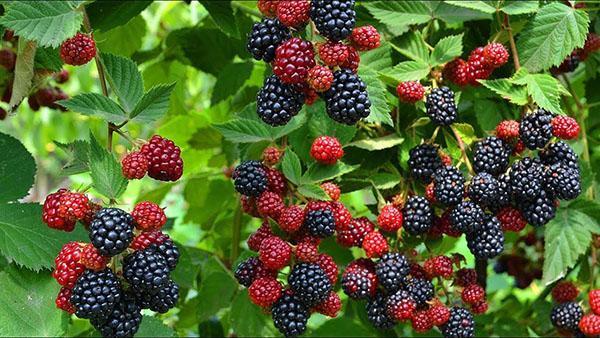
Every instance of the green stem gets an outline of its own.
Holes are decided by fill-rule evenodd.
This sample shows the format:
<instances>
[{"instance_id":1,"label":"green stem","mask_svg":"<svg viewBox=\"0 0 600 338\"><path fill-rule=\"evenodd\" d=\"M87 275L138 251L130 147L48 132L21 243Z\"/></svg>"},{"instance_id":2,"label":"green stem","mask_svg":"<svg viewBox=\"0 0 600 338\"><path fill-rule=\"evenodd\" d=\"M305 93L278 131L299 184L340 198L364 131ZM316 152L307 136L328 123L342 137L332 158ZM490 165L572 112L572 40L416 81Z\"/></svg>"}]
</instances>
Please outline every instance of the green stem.
<instances>
[{"instance_id":1,"label":"green stem","mask_svg":"<svg viewBox=\"0 0 600 338\"><path fill-rule=\"evenodd\" d=\"M237 9L247 14L257 17L261 18L262 17L262 13L258 10L248 7L236 1L232 1L231 4L232 7Z\"/></svg>"},{"instance_id":2,"label":"green stem","mask_svg":"<svg viewBox=\"0 0 600 338\"><path fill-rule=\"evenodd\" d=\"M469 173L473 175L474 173L472 166L467 154L464 143L458 132L454 126L449 126L452 131L456 139L462 155L463 161L467 167Z\"/></svg>"}]
</instances>

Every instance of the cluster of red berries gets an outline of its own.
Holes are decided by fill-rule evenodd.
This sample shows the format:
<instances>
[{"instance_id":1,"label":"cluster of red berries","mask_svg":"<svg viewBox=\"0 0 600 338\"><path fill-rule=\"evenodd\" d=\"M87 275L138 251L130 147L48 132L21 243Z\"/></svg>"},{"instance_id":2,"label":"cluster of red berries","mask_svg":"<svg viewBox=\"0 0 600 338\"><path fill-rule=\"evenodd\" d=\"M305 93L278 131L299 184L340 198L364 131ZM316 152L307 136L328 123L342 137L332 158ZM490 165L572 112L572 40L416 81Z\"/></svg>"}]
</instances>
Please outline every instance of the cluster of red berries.
<instances>
[{"instance_id":1,"label":"cluster of red berries","mask_svg":"<svg viewBox=\"0 0 600 338\"><path fill-rule=\"evenodd\" d=\"M38 111L42 107L47 107L51 109L59 110L65 112L67 109L55 102L68 99L69 97L61 88L56 85L42 88L39 89L28 97L28 106L34 111ZM62 84L68 81L69 77L69 74L67 70L61 70L53 75L51 79L57 84Z\"/></svg>"},{"instance_id":2,"label":"cluster of red berries","mask_svg":"<svg viewBox=\"0 0 600 338\"><path fill-rule=\"evenodd\" d=\"M458 58L445 65L443 71L443 77L453 83L460 86L472 85L475 86L479 84L477 80L486 79L492 74L493 70L502 66L508 61L509 55L505 47L499 43L489 43L488 45L474 49L470 54L466 62L463 58Z\"/></svg>"},{"instance_id":3,"label":"cluster of red berries","mask_svg":"<svg viewBox=\"0 0 600 338\"><path fill-rule=\"evenodd\" d=\"M125 178L132 180L137 179L141 179L147 174L152 178L161 181L176 181L183 175L183 161L181 157L181 150L174 142L158 135L155 135L143 145L140 150L128 153L122 160L122 172Z\"/></svg>"},{"instance_id":4,"label":"cluster of red berries","mask_svg":"<svg viewBox=\"0 0 600 338\"><path fill-rule=\"evenodd\" d=\"M553 299L556 303L551 312L550 318L552 323L556 328L561 336L578 336L595 337L600 335L600 289L591 290L588 294L589 313L585 315L582 306L575 301L579 295L579 290L571 281L561 281L554 286L551 293Z\"/></svg>"},{"instance_id":5,"label":"cluster of red berries","mask_svg":"<svg viewBox=\"0 0 600 338\"><path fill-rule=\"evenodd\" d=\"M577 48L571 52L559 66L553 67L550 70L552 74L557 75L564 73L568 73L574 71L581 62L586 60L591 54L599 50L600 50L600 36L592 32L589 32L586 39L584 46L581 48Z\"/></svg>"}]
</instances>

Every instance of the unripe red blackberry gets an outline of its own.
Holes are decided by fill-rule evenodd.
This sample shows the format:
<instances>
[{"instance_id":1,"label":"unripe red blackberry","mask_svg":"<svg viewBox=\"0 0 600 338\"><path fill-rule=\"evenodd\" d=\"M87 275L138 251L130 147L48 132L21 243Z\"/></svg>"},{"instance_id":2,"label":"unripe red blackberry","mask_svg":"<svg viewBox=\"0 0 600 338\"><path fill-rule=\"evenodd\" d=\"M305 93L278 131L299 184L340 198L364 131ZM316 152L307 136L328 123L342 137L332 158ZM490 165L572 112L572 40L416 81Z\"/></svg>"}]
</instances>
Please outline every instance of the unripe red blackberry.
<instances>
[{"instance_id":1,"label":"unripe red blackberry","mask_svg":"<svg viewBox=\"0 0 600 338\"><path fill-rule=\"evenodd\" d=\"M331 256L327 254L322 253L318 255L318 256L315 262L325 273L329 279L332 285L336 284L338 277L338 273L339 273L337 264Z\"/></svg>"},{"instance_id":2,"label":"unripe red blackberry","mask_svg":"<svg viewBox=\"0 0 600 338\"><path fill-rule=\"evenodd\" d=\"M353 29L351 34L349 40L357 50L364 51L374 49L380 46L380 35L376 29L376 28L370 25L365 26L357 27Z\"/></svg>"},{"instance_id":3,"label":"unripe red blackberry","mask_svg":"<svg viewBox=\"0 0 600 338\"><path fill-rule=\"evenodd\" d=\"M281 295L282 291L282 287L281 283L272 277L262 277L255 280L251 285L248 290L248 294L251 301L255 304L262 307L268 307L272 305Z\"/></svg>"},{"instance_id":4,"label":"unripe red blackberry","mask_svg":"<svg viewBox=\"0 0 600 338\"><path fill-rule=\"evenodd\" d=\"M146 156L140 152L131 152L123 158L121 163L123 176L130 180L137 179L141 179L147 174L149 164L148 160Z\"/></svg>"},{"instance_id":5,"label":"unripe red blackberry","mask_svg":"<svg viewBox=\"0 0 600 338\"><path fill-rule=\"evenodd\" d=\"M102 256L94 246L90 242L83 247L81 252L81 256L80 261L86 268L91 270L98 271L103 270L106 266L110 259L110 258L106 256Z\"/></svg>"},{"instance_id":6,"label":"unripe red blackberry","mask_svg":"<svg viewBox=\"0 0 600 338\"><path fill-rule=\"evenodd\" d=\"M402 212L397 208L391 204L387 204L381 209L380 213L377 218L377 221L380 228L385 231L392 232L398 231L402 226L403 219Z\"/></svg>"},{"instance_id":7,"label":"unripe red blackberry","mask_svg":"<svg viewBox=\"0 0 600 338\"><path fill-rule=\"evenodd\" d=\"M155 203L147 201L143 201L136 204L131 214L136 224L136 228L145 231L158 230L166 223L167 219L163 209Z\"/></svg>"},{"instance_id":8,"label":"unripe red blackberry","mask_svg":"<svg viewBox=\"0 0 600 338\"><path fill-rule=\"evenodd\" d=\"M370 258L379 257L385 253L388 252L389 248L387 241L381 233L377 231L373 231L365 236L363 240L362 247L365 251L366 255Z\"/></svg>"},{"instance_id":9,"label":"unripe red blackberry","mask_svg":"<svg viewBox=\"0 0 600 338\"><path fill-rule=\"evenodd\" d=\"M584 46L582 49L581 57L585 60L591 53L595 52L600 49L600 36L592 32L588 32L587 38L585 42Z\"/></svg>"},{"instance_id":10,"label":"unripe red blackberry","mask_svg":"<svg viewBox=\"0 0 600 338\"><path fill-rule=\"evenodd\" d=\"M396 89L397 94L401 101L408 103L414 103L422 100L425 93L425 89L421 83L416 81L408 81L399 83Z\"/></svg>"},{"instance_id":11,"label":"unripe red blackberry","mask_svg":"<svg viewBox=\"0 0 600 338\"><path fill-rule=\"evenodd\" d=\"M496 217L500 223L504 231L509 231L518 232L524 229L527 224L527 222L523 217L521 213L518 209L511 207L503 207L496 215Z\"/></svg>"},{"instance_id":12,"label":"unripe red blackberry","mask_svg":"<svg viewBox=\"0 0 600 338\"><path fill-rule=\"evenodd\" d=\"M360 55L357 50L353 47L352 46L348 46L348 53L349 51L348 57L345 61L340 64L341 69L342 68L346 68L350 70L355 74L357 73L358 68L360 64Z\"/></svg>"},{"instance_id":13,"label":"unripe red blackberry","mask_svg":"<svg viewBox=\"0 0 600 338\"><path fill-rule=\"evenodd\" d=\"M305 81L311 68L315 66L313 46L311 42L303 40L299 38L291 38L278 46L276 50L275 57L272 65L274 74L284 83L289 84L298 84Z\"/></svg>"},{"instance_id":14,"label":"unripe red blackberry","mask_svg":"<svg viewBox=\"0 0 600 338\"><path fill-rule=\"evenodd\" d=\"M43 206L42 214L42 218L43 222L47 224L50 228L67 231L69 232L74 230L76 222L75 220L69 220L59 216L58 213L58 209L60 205L60 199L62 195L69 193L68 189L59 189L57 192L47 195Z\"/></svg>"},{"instance_id":15,"label":"unripe red blackberry","mask_svg":"<svg viewBox=\"0 0 600 338\"><path fill-rule=\"evenodd\" d=\"M352 219L347 226L341 229L337 229L337 240L340 245L347 247L361 247L364 239L366 235L374 231L375 225L369 220L365 217L361 217L356 219Z\"/></svg>"},{"instance_id":16,"label":"unripe red blackberry","mask_svg":"<svg viewBox=\"0 0 600 338\"><path fill-rule=\"evenodd\" d=\"M282 152L281 150L274 146L269 146L264 149L262 155L262 159L264 164L270 166L276 165L279 162L281 158Z\"/></svg>"},{"instance_id":17,"label":"unripe red blackberry","mask_svg":"<svg viewBox=\"0 0 600 338\"><path fill-rule=\"evenodd\" d=\"M313 67L308 71L306 82L316 91L319 92L325 92L330 88L333 81L333 74L331 70L327 67L317 65Z\"/></svg>"},{"instance_id":18,"label":"unripe red blackberry","mask_svg":"<svg viewBox=\"0 0 600 338\"><path fill-rule=\"evenodd\" d=\"M318 162L323 164L330 165L335 164L344 154L342 147L337 138L328 136L318 136L313 142L311 146L310 153L311 157Z\"/></svg>"},{"instance_id":19,"label":"unripe red blackberry","mask_svg":"<svg viewBox=\"0 0 600 338\"><path fill-rule=\"evenodd\" d=\"M305 262L315 262L319 255L317 246L314 242L305 240L298 243L295 249L295 256L298 261Z\"/></svg>"},{"instance_id":20,"label":"unripe red blackberry","mask_svg":"<svg viewBox=\"0 0 600 338\"><path fill-rule=\"evenodd\" d=\"M0 50L0 65L4 67L7 71L11 72L15 70L16 57L17 57L15 52L10 49L5 48Z\"/></svg>"},{"instance_id":21,"label":"unripe red blackberry","mask_svg":"<svg viewBox=\"0 0 600 338\"><path fill-rule=\"evenodd\" d=\"M407 291L403 290L399 290L389 296L386 302L386 311L389 316L393 319L399 321L403 321L410 320L413 316L415 309L416 311L417 306L415 302Z\"/></svg>"},{"instance_id":22,"label":"unripe red blackberry","mask_svg":"<svg viewBox=\"0 0 600 338\"><path fill-rule=\"evenodd\" d=\"M427 310L419 310L415 311L411 319L412 328L416 331L414 332L423 333L428 331L433 328L433 323L431 318Z\"/></svg>"},{"instance_id":23,"label":"unripe red blackberry","mask_svg":"<svg viewBox=\"0 0 600 338\"><path fill-rule=\"evenodd\" d=\"M590 308L595 314L600 315L600 289L593 289L595 290L591 290L588 294L588 299L590 307Z\"/></svg>"},{"instance_id":24,"label":"unripe red blackberry","mask_svg":"<svg viewBox=\"0 0 600 338\"><path fill-rule=\"evenodd\" d=\"M52 274L59 284L66 287L72 288L81 274L85 271L85 266L81 262L82 252L84 245L82 243L74 242L70 242L62 246L61 250L55 259L55 268Z\"/></svg>"},{"instance_id":25,"label":"unripe red blackberry","mask_svg":"<svg viewBox=\"0 0 600 338\"><path fill-rule=\"evenodd\" d=\"M341 194L341 190L340 189L335 183L331 182L325 182L320 185L320 186L333 201L335 201L339 200Z\"/></svg>"},{"instance_id":26,"label":"unripe red blackberry","mask_svg":"<svg viewBox=\"0 0 600 338\"><path fill-rule=\"evenodd\" d=\"M284 267L289 263L292 253L291 248L288 243L281 239L272 235L271 237L265 238L260 245L259 254L259 258L268 269L278 270Z\"/></svg>"},{"instance_id":27,"label":"unripe red blackberry","mask_svg":"<svg viewBox=\"0 0 600 338\"><path fill-rule=\"evenodd\" d=\"M129 248L135 250L141 250L145 249L152 244L159 245L166 241L170 239L169 236L158 230L148 231L142 232L136 236L130 244Z\"/></svg>"},{"instance_id":28,"label":"unripe red blackberry","mask_svg":"<svg viewBox=\"0 0 600 338\"><path fill-rule=\"evenodd\" d=\"M328 41L318 45L318 53L319 57L324 64L328 66L333 67L339 66L347 62L350 55L350 50L349 46L343 44L338 42Z\"/></svg>"},{"instance_id":29,"label":"unripe red blackberry","mask_svg":"<svg viewBox=\"0 0 600 338\"><path fill-rule=\"evenodd\" d=\"M502 66L508 61L509 55L507 50L502 44L498 43L490 43L483 48L483 55L487 64L493 68L497 68Z\"/></svg>"},{"instance_id":30,"label":"unripe red blackberry","mask_svg":"<svg viewBox=\"0 0 600 338\"><path fill-rule=\"evenodd\" d=\"M444 256L438 256L427 259L424 264L424 268L428 275L432 277L441 277L447 279L451 278L453 273L453 264L452 260L448 257Z\"/></svg>"},{"instance_id":31,"label":"unripe red blackberry","mask_svg":"<svg viewBox=\"0 0 600 338\"><path fill-rule=\"evenodd\" d=\"M579 328L583 334L590 337L594 337L600 335L600 315L592 314L588 314L583 316L579 323Z\"/></svg>"},{"instance_id":32,"label":"unripe red blackberry","mask_svg":"<svg viewBox=\"0 0 600 338\"><path fill-rule=\"evenodd\" d=\"M468 73L468 69L467 62L462 59L458 58L446 64L443 69L443 78L457 85L461 86L465 86L470 83L470 78Z\"/></svg>"},{"instance_id":33,"label":"unripe red blackberry","mask_svg":"<svg viewBox=\"0 0 600 338\"><path fill-rule=\"evenodd\" d=\"M503 120L497 125L495 129L497 137L505 141L508 141L519 138L519 122L514 120Z\"/></svg>"},{"instance_id":34,"label":"unripe red blackberry","mask_svg":"<svg viewBox=\"0 0 600 338\"><path fill-rule=\"evenodd\" d=\"M473 305L485 300L485 291L482 287L477 284L471 284L464 288L461 293L461 297L464 303Z\"/></svg>"},{"instance_id":35,"label":"unripe red blackberry","mask_svg":"<svg viewBox=\"0 0 600 338\"><path fill-rule=\"evenodd\" d=\"M279 0L258 0L257 5L258 8L261 13L267 17L275 17L277 12L277 8L279 3Z\"/></svg>"},{"instance_id":36,"label":"unripe red blackberry","mask_svg":"<svg viewBox=\"0 0 600 338\"><path fill-rule=\"evenodd\" d=\"M278 223L281 229L289 233L293 233L300 229L304 221L304 210L300 207L296 205L292 205L282 209L278 219Z\"/></svg>"},{"instance_id":37,"label":"unripe red blackberry","mask_svg":"<svg viewBox=\"0 0 600 338\"><path fill-rule=\"evenodd\" d=\"M58 203L57 216L69 220L79 220L84 218L87 214L89 210L89 199L85 194L81 193L70 192L66 192L60 195Z\"/></svg>"},{"instance_id":38,"label":"unripe red blackberry","mask_svg":"<svg viewBox=\"0 0 600 338\"><path fill-rule=\"evenodd\" d=\"M478 86L479 84L477 80L482 79L486 79L492 74L493 68L489 65L487 60L484 54L484 47L478 47L471 52L467 61L467 71L469 79L469 84L474 86Z\"/></svg>"},{"instance_id":39,"label":"unripe red blackberry","mask_svg":"<svg viewBox=\"0 0 600 338\"><path fill-rule=\"evenodd\" d=\"M54 74L54 78L57 83L61 84L66 83L69 79L69 73L67 70L63 69L58 72Z\"/></svg>"},{"instance_id":40,"label":"unripe red blackberry","mask_svg":"<svg viewBox=\"0 0 600 338\"><path fill-rule=\"evenodd\" d=\"M274 168L268 167L264 167L265 172L267 177L267 190L271 192L275 193L280 196L282 196L286 193L287 189L287 181L285 177L282 172Z\"/></svg>"},{"instance_id":41,"label":"unripe red blackberry","mask_svg":"<svg viewBox=\"0 0 600 338\"><path fill-rule=\"evenodd\" d=\"M72 290L71 288L67 287L61 287L61 288L57 296L55 301L56 307L70 314L74 314L75 310L74 306L72 305L70 301Z\"/></svg>"},{"instance_id":42,"label":"unripe red blackberry","mask_svg":"<svg viewBox=\"0 0 600 338\"><path fill-rule=\"evenodd\" d=\"M552 130L552 134L556 137L567 140L577 139L580 131L580 127L578 123L574 118L567 116L562 115L558 115L551 120Z\"/></svg>"},{"instance_id":43,"label":"unripe red blackberry","mask_svg":"<svg viewBox=\"0 0 600 338\"><path fill-rule=\"evenodd\" d=\"M483 314L488 311L489 306L488 302L484 300L484 301L479 302L471 305L471 310L473 313L474 314Z\"/></svg>"},{"instance_id":44,"label":"unripe red blackberry","mask_svg":"<svg viewBox=\"0 0 600 338\"><path fill-rule=\"evenodd\" d=\"M64 63L76 66L86 64L96 56L96 47L95 42L92 37L78 32L75 36L63 42L60 48L60 56Z\"/></svg>"},{"instance_id":45,"label":"unripe red blackberry","mask_svg":"<svg viewBox=\"0 0 600 338\"><path fill-rule=\"evenodd\" d=\"M259 214L264 217L270 217L276 220L285 206L282 199L279 194L269 191L265 191L258 197L257 202L257 206Z\"/></svg>"},{"instance_id":46,"label":"unripe red blackberry","mask_svg":"<svg viewBox=\"0 0 600 338\"><path fill-rule=\"evenodd\" d=\"M297 28L302 26L308 22L309 18L310 6L310 2L306 0L280 0L277 6L277 17L285 26Z\"/></svg>"},{"instance_id":47,"label":"unripe red blackberry","mask_svg":"<svg viewBox=\"0 0 600 338\"><path fill-rule=\"evenodd\" d=\"M251 234L247 240L247 244L250 249L254 251L258 252L263 241L267 238L274 236L274 235L271 229L268 221L265 221L255 232Z\"/></svg>"},{"instance_id":48,"label":"unripe red blackberry","mask_svg":"<svg viewBox=\"0 0 600 338\"><path fill-rule=\"evenodd\" d=\"M445 306L441 304L437 304L430 307L428 311L429 317L431 318L432 322L433 325L438 326L444 325L449 319L450 317L450 310Z\"/></svg>"},{"instance_id":49,"label":"unripe red blackberry","mask_svg":"<svg viewBox=\"0 0 600 338\"><path fill-rule=\"evenodd\" d=\"M256 257L249 257L249 258L239 263L234 272L234 275L237 281L242 285L246 287L250 287L254 280L263 277L270 277L274 278L277 277L277 271L273 270L267 269L261 261Z\"/></svg>"},{"instance_id":50,"label":"unripe red blackberry","mask_svg":"<svg viewBox=\"0 0 600 338\"><path fill-rule=\"evenodd\" d=\"M314 310L326 316L333 318L337 317L338 313L341 309L342 304L339 296L335 291L331 291L326 299L320 303L315 306Z\"/></svg>"},{"instance_id":51,"label":"unripe red blackberry","mask_svg":"<svg viewBox=\"0 0 600 338\"><path fill-rule=\"evenodd\" d=\"M353 299L369 299L375 295L377 288L377 278L374 272L364 268L351 270L347 268L342 277L341 282L344 293Z\"/></svg>"},{"instance_id":52,"label":"unripe red blackberry","mask_svg":"<svg viewBox=\"0 0 600 338\"><path fill-rule=\"evenodd\" d=\"M473 269L462 268L457 271L455 280L454 281L456 285L464 287L477 283L477 272Z\"/></svg>"},{"instance_id":53,"label":"unripe red blackberry","mask_svg":"<svg viewBox=\"0 0 600 338\"><path fill-rule=\"evenodd\" d=\"M563 281L556 284L553 288L551 292L553 300L559 303L570 302L568 301L573 301L578 297L579 291L575 285L571 282L567 281Z\"/></svg>"},{"instance_id":54,"label":"unripe red blackberry","mask_svg":"<svg viewBox=\"0 0 600 338\"><path fill-rule=\"evenodd\" d=\"M164 181L176 181L183 175L183 161L181 157L181 150L174 142L155 134L147 143L143 145L140 151L147 157L149 163L148 172L148 176L157 180Z\"/></svg>"}]
</instances>

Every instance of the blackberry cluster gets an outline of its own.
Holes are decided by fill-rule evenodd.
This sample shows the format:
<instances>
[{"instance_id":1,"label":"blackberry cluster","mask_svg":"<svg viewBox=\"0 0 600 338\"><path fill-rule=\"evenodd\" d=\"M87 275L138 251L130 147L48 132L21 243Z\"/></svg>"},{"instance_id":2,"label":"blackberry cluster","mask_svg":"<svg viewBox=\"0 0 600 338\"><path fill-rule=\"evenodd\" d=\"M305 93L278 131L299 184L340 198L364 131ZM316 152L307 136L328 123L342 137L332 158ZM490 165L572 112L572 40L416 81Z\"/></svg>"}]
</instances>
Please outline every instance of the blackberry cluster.
<instances>
[{"instance_id":1,"label":"blackberry cluster","mask_svg":"<svg viewBox=\"0 0 600 338\"><path fill-rule=\"evenodd\" d=\"M405 256L399 253L387 253L382 256L376 264L375 269L378 281L387 292L393 292L399 289L404 283L406 278L409 274L410 268L408 261Z\"/></svg>"},{"instance_id":2,"label":"blackberry cluster","mask_svg":"<svg viewBox=\"0 0 600 338\"><path fill-rule=\"evenodd\" d=\"M91 242L98 250L102 255L109 256L114 256L124 251L129 245L133 239L134 221L132 216L123 210L116 208L104 208L96 213L89 227L89 237Z\"/></svg>"},{"instance_id":3,"label":"blackberry cluster","mask_svg":"<svg viewBox=\"0 0 600 338\"><path fill-rule=\"evenodd\" d=\"M320 34L330 40L337 41L345 39L351 34L356 22L356 14L354 10L355 0L312 0L311 5L310 16Z\"/></svg>"},{"instance_id":4,"label":"blackberry cluster","mask_svg":"<svg viewBox=\"0 0 600 338\"><path fill-rule=\"evenodd\" d=\"M450 125L457 119L457 109L455 101L454 93L449 87L441 87L439 88L434 88L426 98L425 106L427 115L431 118L432 122L437 125L446 126Z\"/></svg>"},{"instance_id":5,"label":"blackberry cluster","mask_svg":"<svg viewBox=\"0 0 600 338\"><path fill-rule=\"evenodd\" d=\"M288 277L288 282L295 295L299 299L305 304L309 306L314 306L326 300L327 297L332 289L331 283L324 271L318 264L300 263L295 265Z\"/></svg>"},{"instance_id":6,"label":"blackberry cluster","mask_svg":"<svg viewBox=\"0 0 600 338\"><path fill-rule=\"evenodd\" d=\"M103 337L133 337L137 331L142 320L141 308L136 302L134 296L125 293L118 304L117 303L112 312L105 319L92 319L91 322L94 327L101 333Z\"/></svg>"},{"instance_id":7,"label":"blackberry cluster","mask_svg":"<svg viewBox=\"0 0 600 338\"><path fill-rule=\"evenodd\" d=\"M406 202L403 209L403 214L404 220L403 227L410 235L420 235L425 233L432 227L433 213L429 202L425 197L419 196L411 196Z\"/></svg>"},{"instance_id":8,"label":"blackberry cluster","mask_svg":"<svg viewBox=\"0 0 600 338\"><path fill-rule=\"evenodd\" d=\"M545 175L544 179L547 185L546 189L553 195L560 199L567 200L575 199L581 192L581 179L580 171L576 168L574 168L562 163L555 163L545 168Z\"/></svg>"},{"instance_id":9,"label":"blackberry cluster","mask_svg":"<svg viewBox=\"0 0 600 338\"><path fill-rule=\"evenodd\" d=\"M75 309L75 313L78 317L87 319L104 320L110 315L114 308L120 301L123 293L120 282L113 272L109 269L105 269L97 272L90 270L86 270L78 279L72 290L70 301Z\"/></svg>"},{"instance_id":10,"label":"blackberry cluster","mask_svg":"<svg viewBox=\"0 0 600 338\"><path fill-rule=\"evenodd\" d=\"M174 281L170 280L165 284L156 291L157 292L152 293L139 290L134 290L136 299L142 308L151 310L160 313L165 313L176 305L179 298L179 286Z\"/></svg>"},{"instance_id":11,"label":"blackberry cluster","mask_svg":"<svg viewBox=\"0 0 600 338\"><path fill-rule=\"evenodd\" d=\"M287 124L301 109L305 99L305 95L291 86L282 82L277 76L272 75L265 79L263 87L259 91L256 98L257 104L257 114L264 122L272 126L279 126Z\"/></svg>"},{"instance_id":12,"label":"blackberry cluster","mask_svg":"<svg viewBox=\"0 0 600 338\"><path fill-rule=\"evenodd\" d=\"M154 292L161 288L169 279L169 269L166 258L158 252L155 244L145 249L137 251L125 257L123 269L123 275L125 279L132 287L136 289L150 292Z\"/></svg>"},{"instance_id":13,"label":"blackberry cluster","mask_svg":"<svg viewBox=\"0 0 600 338\"><path fill-rule=\"evenodd\" d=\"M485 138L476 144L473 159L473 168L478 173L485 172L496 176L506 171L509 163L510 150L503 140L496 137L491 136Z\"/></svg>"},{"instance_id":14,"label":"blackberry cluster","mask_svg":"<svg viewBox=\"0 0 600 338\"><path fill-rule=\"evenodd\" d=\"M535 226L541 226L546 224L555 217L556 208L555 201L545 190L541 190L535 198L531 200L522 200L520 205L523 216L528 223Z\"/></svg>"},{"instance_id":15,"label":"blackberry cluster","mask_svg":"<svg viewBox=\"0 0 600 338\"><path fill-rule=\"evenodd\" d=\"M427 183L431 182L434 172L440 168L443 164L438 152L438 147L439 146L425 143L412 148L409 152L409 158L408 163L412 176L423 181L423 182Z\"/></svg>"},{"instance_id":16,"label":"blackberry cluster","mask_svg":"<svg viewBox=\"0 0 600 338\"><path fill-rule=\"evenodd\" d=\"M463 198L465 181L461 172L456 168L452 166L446 166L436 170L433 176L434 190L435 198L437 202L447 205L455 205L461 202Z\"/></svg>"},{"instance_id":17,"label":"blackberry cluster","mask_svg":"<svg viewBox=\"0 0 600 338\"><path fill-rule=\"evenodd\" d=\"M277 18L264 18L261 22L255 23L248 37L247 45L247 49L256 60L262 60L266 62L270 62L274 60L276 48L284 41L291 38L291 34L288 28L281 23Z\"/></svg>"},{"instance_id":18,"label":"blackberry cluster","mask_svg":"<svg viewBox=\"0 0 600 338\"><path fill-rule=\"evenodd\" d=\"M412 299L416 302L417 306L423 306L434 297L434 287L431 281L427 279L421 278L412 278L406 285L406 289L410 295Z\"/></svg>"},{"instance_id":19,"label":"blackberry cluster","mask_svg":"<svg viewBox=\"0 0 600 338\"><path fill-rule=\"evenodd\" d=\"M552 120L555 115L541 108L532 113L528 114L521 120L520 127L520 138L527 148L534 150L540 148L544 148L552 137Z\"/></svg>"},{"instance_id":20,"label":"blackberry cluster","mask_svg":"<svg viewBox=\"0 0 600 338\"><path fill-rule=\"evenodd\" d=\"M322 238L328 237L333 235L335 231L336 227L335 220L332 211L326 209L324 210L318 210L310 211L306 213L304 221L304 225L310 234L317 237Z\"/></svg>"},{"instance_id":21,"label":"blackberry cluster","mask_svg":"<svg viewBox=\"0 0 600 338\"><path fill-rule=\"evenodd\" d=\"M442 333L444 337L453 338L465 338L474 337L474 320L472 315L469 311L464 308L460 307L453 307L450 311L450 317L448 321L441 327Z\"/></svg>"},{"instance_id":22,"label":"blackberry cluster","mask_svg":"<svg viewBox=\"0 0 600 338\"><path fill-rule=\"evenodd\" d=\"M371 104L368 94L366 90L366 86L359 76L355 74L349 69L341 69L334 72L334 80L329 90L323 93L323 97L325 101L327 114L335 121L349 125L355 124L361 119L369 116Z\"/></svg>"},{"instance_id":23,"label":"blackberry cluster","mask_svg":"<svg viewBox=\"0 0 600 338\"><path fill-rule=\"evenodd\" d=\"M516 198L521 201L533 200L540 194L543 188L543 177L544 169L539 159L535 158L526 157L513 163L510 169L510 183L511 189Z\"/></svg>"},{"instance_id":24,"label":"blackberry cluster","mask_svg":"<svg viewBox=\"0 0 600 338\"><path fill-rule=\"evenodd\" d=\"M469 249L474 256L481 259L497 257L504 249L504 235L500 223L496 217L488 216L483 221L480 230L467 234L467 244Z\"/></svg>"},{"instance_id":25,"label":"blackberry cluster","mask_svg":"<svg viewBox=\"0 0 600 338\"><path fill-rule=\"evenodd\" d=\"M550 144L539 152L539 157L542 163L546 165L550 165L560 163L567 165L569 167L577 169L579 168L579 157L575 152L566 142L562 141L558 141Z\"/></svg>"}]
</instances>

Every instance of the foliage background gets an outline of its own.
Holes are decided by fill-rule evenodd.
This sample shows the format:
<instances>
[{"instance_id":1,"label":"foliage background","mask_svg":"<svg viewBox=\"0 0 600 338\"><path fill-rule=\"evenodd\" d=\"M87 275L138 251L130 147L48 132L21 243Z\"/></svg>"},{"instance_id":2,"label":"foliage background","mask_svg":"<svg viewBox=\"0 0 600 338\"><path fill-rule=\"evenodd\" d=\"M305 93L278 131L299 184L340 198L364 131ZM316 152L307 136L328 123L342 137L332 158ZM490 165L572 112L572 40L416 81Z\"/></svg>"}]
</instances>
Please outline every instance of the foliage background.
<instances>
[{"instance_id":1,"label":"foliage background","mask_svg":"<svg viewBox=\"0 0 600 338\"><path fill-rule=\"evenodd\" d=\"M460 1L364 2L357 6L358 25L373 24L386 38L380 49L362 54L360 74L367 84L374 105L371 123L354 128L338 125L325 117L322 101L306 108L287 129L270 130L256 118L252 103L269 67L254 61L245 49L245 37L260 14L252 1L207 1L171 2L95 3L87 6L99 50L131 58L140 66L146 90L157 84L176 82L166 114L159 122L151 124L131 123L127 126L131 137L145 139L156 133L173 140L181 147L185 165L184 179L174 184L156 184L150 180L132 181L118 203L127 209L140 200L151 200L165 207L171 221L167 232L182 246L183 256L174 278L185 291L178 307L164 315L145 318L139 336L199 335L206 336L233 333L239 336L276 335L270 317L249 301L245 291L239 288L229 269L250 254L244 240L260 224L241 213L232 184L222 172L241 158L258 158L263 148L286 134L289 145L304 163L308 163L309 140L323 133L337 136L346 147L346 165L335 176L345 174L341 183L345 193L342 198L354 216L373 217L382 198L399 188L409 149L434 131L419 109L398 103L393 90L398 81L424 78L432 67L484 44L498 32L498 41L507 44L508 38L496 19L497 9L510 4L496 1L472 1L473 5ZM0 286L0 335L94 335L87 321L70 318L53 306L59 287L50 277L53 257L63 242L85 234L60 235L43 233L38 206L28 205L34 216L17 217L9 204L0 206ZM561 207L558 218L546 229L561 229L555 240L574 235L581 240L573 246L557 247L553 270L524 290L515 288L512 277L490 273L488 284L489 313L477 319L477 335L538 335L552 331L548 317L550 309L545 282L552 282L569 269L570 276L583 284L596 279L593 261L588 261L591 232L598 232L599 205L577 201ZM63 167L72 159L56 144L88 139L90 130L101 142L105 142L106 122L101 119L70 112L62 113L44 108L35 113L22 103L15 114L0 123L0 131L21 141L36 160L37 172L34 185L22 202L39 202L58 187L82 187L91 184L89 175L63 176ZM599 58L596 54L568 76L570 96L545 97L560 109L585 116L587 136L572 144L585 161L583 168L588 197L598 196L595 172L600 164L600 95ZM467 144L493 129L499 120L518 117L519 107L482 85L464 90L460 96L460 129ZM343 313L333 321L315 313L309 323L311 336L372 336L381 334L371 328L364 317L363 303L349 302L343 297ZM541 3L527 0L522 7L517 5L510 14L513 33L527 35L517 45L527 56L529 36L543 36L546 32L530 32ZM72 97L79 93L101 93L94 62L81 67L67 67L72 77L62 88ZM14 252L27 235L25 227L42 231L41 246L50 242L45 257L30 257L27 252ZM473 264L464 240L446 239L427 246L436 253L460 252ZM342 266L361 253L338 248L333 241L324 241L323 248ZM530 53L526 68L533 73L547 68L548 55ZM446 37L446 45L430 56L417 44L421 33L433 47ZM115 135L114 153L120 158L130 146L127 141ZM252 119L252 131L240 134L239 118ZM509 78L513 72L512 64L493 73L496 78ZM595 10L589 10L590 31L600 31ZM414 335L408 325L397 325L395 335ZM518 100L523 93L511 83L508 97ZM559 84L550 83L541 93L559 93ZM459 148L448 138L448 148L455 158ZM20 262L14 257L24 255Z\"/></svg>"}]
</instances>

